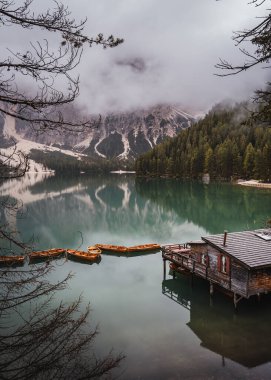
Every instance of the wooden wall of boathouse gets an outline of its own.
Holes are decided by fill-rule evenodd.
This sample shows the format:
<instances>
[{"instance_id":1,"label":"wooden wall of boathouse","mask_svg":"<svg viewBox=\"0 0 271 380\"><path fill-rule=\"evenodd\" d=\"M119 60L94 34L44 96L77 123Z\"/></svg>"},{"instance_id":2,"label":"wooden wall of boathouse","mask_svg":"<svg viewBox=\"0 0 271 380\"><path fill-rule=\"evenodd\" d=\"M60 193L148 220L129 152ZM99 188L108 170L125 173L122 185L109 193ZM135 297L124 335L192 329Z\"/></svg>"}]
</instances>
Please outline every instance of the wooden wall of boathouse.
<instances>
[{"instance_id":1,"label":"wooden wall of boathouse","mask_svg":"<svg viewBox=\"0 0 271 380\"><path fill-rule=\"evenodd\" d=\"M231 289L233 292L243 296L247 298L248 296L248 290L249 272L247 268L239 264L236 260L232 259L231 260Z\"/></svg>"},{"instance_id":2,"label":"wooden wall of boathouse","mask_svg":"<svg viewBox=\"0 0 271 380\"><path fill-rule=\"evenodd\" d=\"M248 285L248 293L249 295L253 295L261 293L271 292L271 268L263 268L261 269L257 269L251 270Z\"/></svg>"},{"instance_id":3,"label":"wooden wall of boathouse","mask_svg":"<svg viewBox=\"0 0 271 380\"><path fill-rule=\"evenodd\" d=\"M191 250L191 254L197 262L195 273L203 276L204 278L204 273L206 273L205 278L212 282L217 284L226 289L243 296L244 297L248 297L249 283L249 272L247 268L241 265L235 260L228 255L211 246L207 243L203 244L199 242L189 243ZM221 270L221 258L223 254L226 258L226 271L224 274ZM202 265L202 255L207 255L206 263ZM255 281L255 275L254 277L254 283Z\"/></svg>"}]
</instances>

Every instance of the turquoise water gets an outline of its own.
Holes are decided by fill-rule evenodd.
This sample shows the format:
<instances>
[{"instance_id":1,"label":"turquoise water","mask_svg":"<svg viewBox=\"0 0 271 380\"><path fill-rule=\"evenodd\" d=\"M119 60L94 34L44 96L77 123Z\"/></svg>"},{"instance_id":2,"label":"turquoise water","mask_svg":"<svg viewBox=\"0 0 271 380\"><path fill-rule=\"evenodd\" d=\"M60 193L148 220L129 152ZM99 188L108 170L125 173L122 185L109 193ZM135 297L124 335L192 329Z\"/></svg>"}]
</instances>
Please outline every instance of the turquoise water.
<instances>
[{"instance_id":1,"label":"turquoise water","mask_svg":"<svg viewBox=\"0 0 271 380\"><path fill-rule=\"evenodd\" d=\"M207 283L197 280L192 287L189 278L184 277L173 280L167 268L167 277L164 281L161 253L128 258L103 255L102 260L99 264L88 265L64 260L56 260L52 281L61 278L70 271L75 274L68 288L61 296L68 302L83 293L83 303L90 302L92 309L92 324L98 323L100 332L95 347L97 354L106 354L112 347L117 352L123 352L127 357L121 366L121 377L128 379L271 379L271 339L270 335L271 301L267 296L259 305L255 300L240 303L239 311L235 313L231 300L217 293L210 301ZM57 247L86 249L88 245L97 243L125 245L133 245L153 242L163 244L199 239L202 235L248 229L260 228L271 215L271 191L240 187L227 184L204 184L162 179L137 179L132 175L112 175L104 177L57 178L51 177L30 183L30 179L12 181L8 189L0 190L3 196L7 192L24 202L24 217L17 217L16 224L24 240L35 240L37 249Z\"/></svg>"}]
</instances>

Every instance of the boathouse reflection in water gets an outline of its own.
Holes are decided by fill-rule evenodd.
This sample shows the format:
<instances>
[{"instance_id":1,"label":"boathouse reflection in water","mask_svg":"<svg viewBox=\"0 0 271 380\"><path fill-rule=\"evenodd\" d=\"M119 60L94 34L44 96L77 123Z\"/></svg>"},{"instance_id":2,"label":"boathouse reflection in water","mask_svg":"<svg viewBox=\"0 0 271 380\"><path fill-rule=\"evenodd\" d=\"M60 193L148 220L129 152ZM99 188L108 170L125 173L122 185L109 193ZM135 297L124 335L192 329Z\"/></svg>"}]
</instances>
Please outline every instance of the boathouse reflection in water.
<instances>
[{"instance_id":1,"label":"boathouse reflection in water","mask_svg":"<svg viewBox=\"0 0 271 380\"><path fill-rule=\"evenodd\" d=\"M189 277L180 275L175 279L170 279L162 281L162 293L171 299L190 311L190 321L186 324L200 340L201 346L215 353L222 356L222 365L225 365L225 357L248 368L252 368L271 361L271 342L270 327L271 313L270 296L265 296L259 304L254 300L247 301L242 304L237 313L234 310L231 300L226 298L223 294L216 293L213 298L210 298L208 284L200 279L194 279L193 287Z\"/></svg>"}]
</instances>

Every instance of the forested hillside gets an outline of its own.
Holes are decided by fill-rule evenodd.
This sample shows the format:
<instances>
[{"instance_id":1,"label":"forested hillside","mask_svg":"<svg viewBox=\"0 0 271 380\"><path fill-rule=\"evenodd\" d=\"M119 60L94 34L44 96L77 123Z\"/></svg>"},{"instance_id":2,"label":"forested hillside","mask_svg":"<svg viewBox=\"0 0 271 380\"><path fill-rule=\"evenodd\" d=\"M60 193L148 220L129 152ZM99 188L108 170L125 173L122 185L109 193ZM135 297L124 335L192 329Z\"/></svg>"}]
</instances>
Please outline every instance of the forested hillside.
<instances>
[{"instance_id":1,"label":"forested hillside","mask_svg":"<svg viewBox=\"0 0 271 380\"><path fill-rule=\"evenodd\" d=\"M136 162L136 170L138 175L162 176L174 176L186 178L198 178L205 173L209 173L211 178L226 179L241 177L248 179L253 178L266 181L271 181L271 129L269 125L265 124L257 124L248 119L248 115L245 116L245 107L242 103L233 107L224 108L220 106L214 107L203 119L196 123L190 128L180 132L177 137L167 140L150 151L138 158Z\"/></svg>"},{"instance_id":2,"label":"forested hillside","mask_svg":"<svg viewBox=\"0 0 271 380\"><path fill-rule=\"evenodd\" d=\"M29 156L32 160L45 166L45 167L55 171L58 174L72 176L78 175L83 172L86 173L107 173L112 170L116 170L116 168L122 170L134 170L134 162L129 161L127 160L123 162L115 160L100 159L96 159L85 156L80 158L80 160L76 157L69 156L61 153L62 152L50 152L50 154L33 149L30 153Z\"/></svg>"}]
</instances>

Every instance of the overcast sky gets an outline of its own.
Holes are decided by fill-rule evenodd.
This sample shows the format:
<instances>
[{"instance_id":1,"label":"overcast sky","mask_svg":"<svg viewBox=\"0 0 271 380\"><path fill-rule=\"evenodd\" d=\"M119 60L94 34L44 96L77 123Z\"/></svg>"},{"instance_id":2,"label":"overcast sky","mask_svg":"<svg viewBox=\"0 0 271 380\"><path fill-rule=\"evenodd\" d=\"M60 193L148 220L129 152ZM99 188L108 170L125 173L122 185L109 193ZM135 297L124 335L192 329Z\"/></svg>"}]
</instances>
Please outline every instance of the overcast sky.
<instances>
[{"instance_id":1,"label":"overcast sky","mask_svg":"<svg viewBox=\"0 0 271 380\"><path fill-rule=\"evenodd\" d=\"M94 111L113 110L121 110L133 107L142 107L164 102L177 103L196 111L204 111L220 100L229 99L239 100L247 97L260 85L264 83L267 72L261 68L233 77L221 78L214 75L217 70L213 67L221 57L233 62L242 62L243 58L232 40L232 32L255 24L255 17L265 13L265 8L248 5L248 0L110 0L65 0L75 16L81 19L85 14L88 18L86 31L92 35L101 32L108 34L112 33L125 39L124 45L105 51L96 48L85 51L80 68L81 74L81 88L82 98Z\"/></svg>"},{"instance_id":2,"label":"overcast sky","mask_svg":"<svg viewBox=\"0 0 271 380\"><path fill-rule=\"evenodd\" d=\"M214 75L217 70L214 66L221 57L235 63L243 62L243 58L232 40L232 32L257 23L255 17L265 14L265 6L256 8L252 5L248 5L248 0L77 0L61 0L68 5L74 17L78 20L88 17L85 32L93 37L100 32L124 38L125 42L120 47L104 50L100 47L85 48L79 69L81 84L80 102L86 105L89 111L96 112L120 111L150 106L159 103L176 103L182 105L184 109L200 112L205 111L218 101L231 99L238 100L246 98L266 80L267 71L260 68L233 77L221 78ZM41 3L37 0L36 6Z\"/></svg>"}]
</instances>

